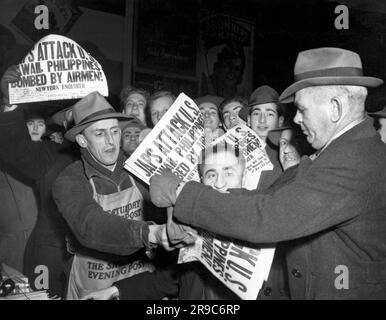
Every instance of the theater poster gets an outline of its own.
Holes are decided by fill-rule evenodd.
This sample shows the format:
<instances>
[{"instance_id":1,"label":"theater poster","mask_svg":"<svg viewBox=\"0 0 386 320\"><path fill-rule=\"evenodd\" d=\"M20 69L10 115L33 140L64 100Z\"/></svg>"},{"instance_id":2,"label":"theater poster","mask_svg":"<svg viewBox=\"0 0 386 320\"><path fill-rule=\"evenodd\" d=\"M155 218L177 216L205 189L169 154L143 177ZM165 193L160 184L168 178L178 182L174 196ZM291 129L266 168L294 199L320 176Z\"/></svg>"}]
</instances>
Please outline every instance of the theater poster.
<instances>
[{"instance_id":1,"label":"theater poster","mask_svg":"<svg viewBox=\"0 0 386 320\"><path fill-rule=\"evenodd\" d=\"M249 96L252 90L253 53L254 25L252 21L234 16L223 14L212 14L204 11L200 13L200 19L199 23L200 27L198 63L198 75L200 82L200 95L212 94L228 98L233 97L236 95Z\"/></svg>"}]
</instances>

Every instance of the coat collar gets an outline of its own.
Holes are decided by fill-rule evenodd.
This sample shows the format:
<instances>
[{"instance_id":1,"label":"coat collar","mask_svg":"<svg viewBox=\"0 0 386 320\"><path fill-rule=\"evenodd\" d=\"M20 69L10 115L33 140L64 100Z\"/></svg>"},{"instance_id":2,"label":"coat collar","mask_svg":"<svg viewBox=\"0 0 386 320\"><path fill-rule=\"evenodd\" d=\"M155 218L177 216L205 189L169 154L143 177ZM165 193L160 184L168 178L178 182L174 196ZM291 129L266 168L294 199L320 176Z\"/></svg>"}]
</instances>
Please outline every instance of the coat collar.
<instances>
[{"instance_id":1,"label":"coat collar","mask_svg":"<svg viewBox=\"0 0 386 320\"><path fill-rule=\"evenodd\" d=\"M345 131L330 142L329 142L327 146L322 149L309 157L313 160L317 158L327 150L337 146L344 145L349 141L366 138L369 138L376 135L376 132L373 126L373 121L370 117L366 115L364 120L360 121L360 122L349 129Z\"/></svg>"},{"instance_id":2,"label":"coat collar","mask_svg":"<svg viewBox=\"0 0 386 320\"><path fill-rule=\"evenodd\" d=\"M119 181L121 174L123 170L123 166L125 159L124 154L120 151L114 171L111 171L101 165L97 162L96 162L87 149L82 148L81 151L82 163L83 161L86 177L89 179L95 176L100 177L107 177L114 181Z\"/></svg>"}]
</instances>

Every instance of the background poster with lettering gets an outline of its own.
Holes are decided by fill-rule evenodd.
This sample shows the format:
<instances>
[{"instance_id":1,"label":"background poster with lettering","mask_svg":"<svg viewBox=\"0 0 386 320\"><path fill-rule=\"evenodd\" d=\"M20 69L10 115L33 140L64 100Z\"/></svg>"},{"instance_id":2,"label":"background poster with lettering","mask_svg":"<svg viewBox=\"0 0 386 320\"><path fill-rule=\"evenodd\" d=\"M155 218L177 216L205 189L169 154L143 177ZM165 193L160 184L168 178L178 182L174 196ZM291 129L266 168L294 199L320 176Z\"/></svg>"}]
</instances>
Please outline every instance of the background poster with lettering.
<instances>
[{"instance_id":1,"label":"background poster with lettering","mask_svg":"<svg viewBox=\"0 0 386 320\"><path fill-rule=\"evenodd\" d=\"M215 13L203 9L200 13L200 29L199 54L197 66L200 79L200 95L212 94L227 98L231 98L237 95L244 96L249 96L252 88L253 56L254 22L248 19L221 13Z\"/></svg>"},{"instance_id":2,"label":"background poster with lettering","mask_svg":"<svg viewBox=\"0 0 386 320\"><path fill-rule=\"evenodd\" d=\"M9 84L10 103L13 104L44 101L72 99L81 98L96 90L103 95L108 97L108 87L106 77L101 66L96 59L95 59L73 40L63 36L51 34L38 41L32 49L18 66L21 73L21 79L17 82Z\"/></svg>"},{"instance_id":3,"label":"background poster with lettering","mask_svg":"<svg viewBox=\"0 0 386 320\"><path fill-rule=\"evenodd\" d=\"M181 93L173 104L162 118L125 163L125 168L143 181L149 184L150 179L154 174L159 173L164 169L168 168L185 181L193 180L199 182L199 176L197 166L201 152L204 147L204 132L203 119L200 111L192 99L183 93Z\"/></svg>"}]
</instances>

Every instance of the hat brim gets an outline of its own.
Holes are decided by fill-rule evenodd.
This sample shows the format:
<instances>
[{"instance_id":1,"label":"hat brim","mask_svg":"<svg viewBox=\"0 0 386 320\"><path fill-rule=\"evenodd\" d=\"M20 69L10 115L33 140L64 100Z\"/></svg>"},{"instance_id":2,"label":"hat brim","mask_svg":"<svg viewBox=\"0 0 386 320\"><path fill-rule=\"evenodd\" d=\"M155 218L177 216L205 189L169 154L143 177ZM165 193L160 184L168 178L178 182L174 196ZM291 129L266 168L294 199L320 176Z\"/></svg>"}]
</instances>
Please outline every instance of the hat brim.
<instances>
[{"instance_id":1,"label":"hat brim","mask_svg":"<svg viewBox=\"0 0 386 320\"><path fill-rule=\"evenodd\" d=\"M75 140L76 135L80 133L89 126L93 123L100 120L109 119L125 120L129 120L133 118L132 117L119 113L113 112L115 113L110 113L104 114L94 117L91 119L85 122L80 125L76 125L67 131L64 136L67 140L74 142Z\"/></svg>"},{"instance_id":2,"label":"hat brim","mask_svg":"<svg viewBox=\"0 0 386 320\"><path fill-rule=\"evenodd\" d=\"M383 84L383 80L374 77L354 76L349 76L345 77L319 77L304 79L294 83L284 90L282 94L280 95L279 100L282 103L289 103L294 102L294 94L301 89L313 86L326 85L348 85L370 87L377 87Z\"/></svg>"},{"instance_id":3,"label":"hat brim","mask_svg":"<svg viewBox=\"0 0 386 320\"><path fill-rule=\"evenodd\" d=\"M72 106L70 106L55 113L51 118L52 122L58 125L63 126L63 124L66 119L65 115L68 110L72 109Z\"/></svg>"},{"instance_id":4,"label":"hat brim","mask_svg":"<svg viewBox=\"0 0 386 320\"><path fill-rule=\"evenodd\" d=\"M293 129L295 128L286 126L287 127L282 127L274 129L268 132L268 138L275 146L279 146L279 143L281 136L282 131L287 130L295 130Z\"/></svg>"},{"instance_id":5,"label":"hat brim","mask_svg":"<svg viewBox=\"0 0 386 320\"><path fill-rule=\"evenodd\" d=\"M246 122L247 122L248 116L251 108L248 104L248 106L243 106L240 110L238 116L243 120Z\"/></svg>"},{"instance_id":6,"label":"hat brim","mask_svg":"<svg viewBox=\"0 0 386 320\"><path fill-rule=\"evenodd\" d=\"M374 117L382 118L386 118L386 111L385 109L377 112L371 113L368 114Z\"/></svg>"}]
</instances>

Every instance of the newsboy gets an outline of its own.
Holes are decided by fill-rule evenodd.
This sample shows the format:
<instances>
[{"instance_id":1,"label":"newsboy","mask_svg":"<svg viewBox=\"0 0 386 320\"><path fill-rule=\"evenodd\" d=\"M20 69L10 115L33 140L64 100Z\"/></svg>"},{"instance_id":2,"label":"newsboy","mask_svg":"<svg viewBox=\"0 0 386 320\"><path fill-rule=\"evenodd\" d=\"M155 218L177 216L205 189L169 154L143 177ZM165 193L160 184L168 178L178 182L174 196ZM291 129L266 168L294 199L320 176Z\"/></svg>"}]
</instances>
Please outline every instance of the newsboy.
<instances>
[{"instance_id":1,"label":"newsboy","mask_svg":"<svg viewBox=\"0 0 386 320\"><path fill-rule=\"evenodd\" d=\"M121 133L118 120L134 119L115 111L113 107L97 91L88 95L75 104L72 109L74 126L66 132L65 138L78 144L81 150L81 160L75 162L66 168L53 183L53 196L60 211L66 220L72 232L69 238L69 246L74 254L68 285L67 299L78 299L89 291L108 287L115 281L146 271L153 270L153 265L148 261L145 251L161 243L168 249L165 225L148 224L144 221L143 202L146 197L147 190L133 179L131 175L123 169L125 157L120 149Z\"/></svg>"},{"instance_id":2,"label":"newsboy","mask_svg":"<svg viewBox=\"0 0 386 320\"><path fill-rule=\"evenodd\" d=\"M296 171L288 170L283 175L289 175L282 184L271 187L263 193L236 189L224 194L195 182L180 183L173 175L157 175L151 181L150 191L153 202L159 206L175 205L174 216L182 222L226 236L257 243L288 241L290 248L287 254L287 259L290 294L292 299L386 299L386 172L384 168L386 149L365 111L364 105L368 87L375 87L384 83L380 79L363 76L360 56L354 52L337 48L319 48L300 52L294 68L295 82L282 93L280 98L282 102L294 101L297 111L294 121L300 125L308 141L317 152L310 157L303 157Z\"/></svg>"}]
</instances>

